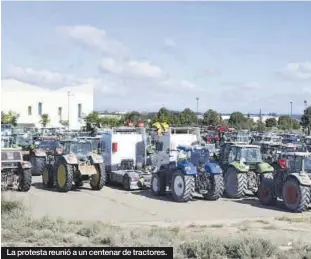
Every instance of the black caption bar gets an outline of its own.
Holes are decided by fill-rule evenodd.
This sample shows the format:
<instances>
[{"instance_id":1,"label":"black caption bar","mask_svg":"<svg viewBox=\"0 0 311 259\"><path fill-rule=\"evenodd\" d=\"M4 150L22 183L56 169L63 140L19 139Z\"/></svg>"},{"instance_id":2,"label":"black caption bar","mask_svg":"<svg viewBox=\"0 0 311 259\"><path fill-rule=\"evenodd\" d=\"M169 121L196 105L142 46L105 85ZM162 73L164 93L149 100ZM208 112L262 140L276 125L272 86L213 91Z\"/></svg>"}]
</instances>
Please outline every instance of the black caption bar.
<instances>
[{"instance_id":1,"label":"black caption bar","mask_svg":"<svg viewBox=\"0 0 311 259\"><path fill-rule=\"evenodd\" d=\"M32 257L46 257L73 258L77 256L80 256L85 258L96 257L120 258L123 257L131 258L144 257L158 258L169 259L173 259L173 247L1 247L1 258L18 258L20 259Z\"/></svg>"}]
</instances>

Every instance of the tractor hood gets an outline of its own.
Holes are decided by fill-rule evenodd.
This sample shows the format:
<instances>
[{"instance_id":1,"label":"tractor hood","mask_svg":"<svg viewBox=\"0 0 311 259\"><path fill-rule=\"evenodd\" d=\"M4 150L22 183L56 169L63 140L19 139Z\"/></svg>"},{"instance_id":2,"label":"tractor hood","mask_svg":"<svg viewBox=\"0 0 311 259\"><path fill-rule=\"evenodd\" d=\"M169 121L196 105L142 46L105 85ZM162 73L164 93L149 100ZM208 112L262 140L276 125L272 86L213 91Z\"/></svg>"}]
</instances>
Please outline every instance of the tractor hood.
<instances>
[{"instance_id":1,"label":"tractor hood","mask_svg":"<svg viewBox=\"0 0 311 259\"><path fill-rule=\"evenodd\" d=\"M192 163L186 161L182 161L180 162L179 162L177 166L179 167L177 168L181 170L186 174L195 174L197 173L197 169L196 168Z\"/></svg>"}]
</instances>

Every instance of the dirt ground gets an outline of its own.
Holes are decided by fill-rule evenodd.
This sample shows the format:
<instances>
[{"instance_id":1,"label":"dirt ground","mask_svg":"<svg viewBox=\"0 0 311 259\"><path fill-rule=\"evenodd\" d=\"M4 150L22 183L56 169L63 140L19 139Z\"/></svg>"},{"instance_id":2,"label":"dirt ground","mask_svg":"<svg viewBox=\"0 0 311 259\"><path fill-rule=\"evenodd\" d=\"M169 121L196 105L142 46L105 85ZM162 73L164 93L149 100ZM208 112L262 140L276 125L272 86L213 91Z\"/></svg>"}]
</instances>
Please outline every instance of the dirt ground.
<instances>
[{"instance_id":1,"label":"dirt ground","mask_svg":"<svg viewBox=\"0 0 311 259\"><path fill-rule=\"evenodd\" d=\"M161 198L154 197L149 190L128 192L117 188L105 187L100 191L92 191L87 185L80 189L66 193L60 193L53 190L43 189L41 182L41 177L33 177L33 185L31 189L28 193L24 193L10 192L12 197L23 200L24 204L31 209L33 216L37 218L43 216L60 217L70 220L95 220L113 224L145 224L152 225L156 224L165 225L209 224L230 223L246 220L270 219L293 214L283 211L281 201L277 208L261 206L255 197L248 197L239 200L221 199L217 201L206 201L199 198L191 202L185 203L179 203L173 202L169 196ZM307 212L306 215L311 215L311 212Z\"/></svg>"},{"instance_id":2,"label":"dirt ground","mask_svg":"<svg viewBox=\"0 0 311 259\"><path fill-rule=\"evenodd\" d=\"M261 206L256 198L250 197L238 200L221 199L217 201L206 201L199 198L189 203L178 203L172 202L169 196L159 199L153 197L148 190L142 191L128 192L115 188L105 187L100 191L93 191L87 186L80 190L64 193L42 189L41 177L34 177L32 189L28 193L6 192L2 197L12 201L20 201L28 210L29 217L12 215L2 216L2 245L61 245L86 245L90 246L101 245L139 246L146 245L160 246L169 245L176 247L178 256L175 258L188 258L180 244L187 244L199 254L208 258L230 258L227 249L228 243L225 239L239 240L239 244L228 242L239 251L243 250L244 256L239 258L257 258L250 254L256 251L260 254L267 250L267 243L278 248L278 253L273 256L266 254L266 258L301 258L302 254L311 256L310 242L311 238L311 211L300 214L284 212L281 201L276 208L266 207ZM20 230L15 227L19 224L26 226L26 239L19 234ZM217 252L208 250L207 247L212 247L220 242L223 244L222 248L216 248ZM218 254L213 257L208 251ZM225 253L227 257L216 257ZM293 252L286 255L287 251L295 251ZM295 253L299 257L293 257ZM280 252L285 252L279 256ZM198 256L194 258L202 258Z\"/></svg>"}]
</instances>

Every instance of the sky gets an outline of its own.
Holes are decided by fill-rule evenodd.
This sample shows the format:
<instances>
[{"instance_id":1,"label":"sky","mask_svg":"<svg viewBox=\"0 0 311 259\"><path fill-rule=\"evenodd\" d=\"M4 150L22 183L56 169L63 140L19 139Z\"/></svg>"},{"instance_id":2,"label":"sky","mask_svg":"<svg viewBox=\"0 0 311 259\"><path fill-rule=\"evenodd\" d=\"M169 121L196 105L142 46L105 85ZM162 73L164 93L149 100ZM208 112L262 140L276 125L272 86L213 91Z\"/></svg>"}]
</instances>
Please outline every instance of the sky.
<instances>
[{"instance_id":1,"label":"sky","mask_svg":"<svg viewBox=\"0 0 311 259\"><path fill-rule=\"evenodd\" d=\"M302 113L305 99L311 105L311 2L105 2L2 2L2 79L11 78L42 87L54 89L70 85L89 84L94 86L94 110L127 111L133 110L144 111L156 111L162 107L177 110L188 108L196 110L196 98L199 98L199 111L203 112L211 108L223 113L238 111L249 113L268 112L289 113L291 101L293 105L293 113Z\"/></svg>"}]
</instances>

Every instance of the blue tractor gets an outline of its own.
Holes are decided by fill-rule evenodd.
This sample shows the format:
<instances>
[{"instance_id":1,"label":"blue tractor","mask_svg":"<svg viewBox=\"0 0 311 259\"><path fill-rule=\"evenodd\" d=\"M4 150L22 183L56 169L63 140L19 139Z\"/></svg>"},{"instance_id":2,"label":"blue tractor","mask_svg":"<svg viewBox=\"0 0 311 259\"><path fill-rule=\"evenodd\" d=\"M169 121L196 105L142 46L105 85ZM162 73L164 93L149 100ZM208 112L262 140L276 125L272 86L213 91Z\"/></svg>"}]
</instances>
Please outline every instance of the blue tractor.
<instances>
[{"instance_id":1,"label":"blue tractor","mask_svg":"<svg viewBox=\"0 0 311 259\"><path fill-rule=\"evenodd\" d=\"M193 199L194 194L197 193L203 195L204 199L209 200L218 200L222 195L224 190L223 173L219 165L208 161L210 157L208 148L203 146L178 146L177 150L171 150L167 152L167 156L172 157L172 151L177 153L176 159L168 164L160 166L157 172L153 173L151 181L151 190L154 195L159 196L164 196L168 186L170 190L173 198L176 202L187 202ZM165 159L168 161L171 159Z\"/></svg>"}]
</instances>

